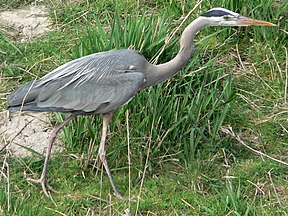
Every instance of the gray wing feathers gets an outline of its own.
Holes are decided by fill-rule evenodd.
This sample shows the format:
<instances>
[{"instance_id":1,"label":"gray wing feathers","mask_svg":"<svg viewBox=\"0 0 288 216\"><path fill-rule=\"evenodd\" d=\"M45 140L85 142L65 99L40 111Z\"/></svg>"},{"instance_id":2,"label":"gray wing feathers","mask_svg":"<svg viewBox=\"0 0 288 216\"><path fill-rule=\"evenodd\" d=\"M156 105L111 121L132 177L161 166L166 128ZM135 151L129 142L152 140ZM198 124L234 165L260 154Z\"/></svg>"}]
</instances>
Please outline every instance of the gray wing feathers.
<instances>
[{"instance_id":1,"label":"gray wing feathers","mask_svg":"<svg viewBox=\"0 0 288 216\"><path fill-rule=\"evenodd\" d=\"M61 78L70 77L70 81L63 86L64 88L72 83L77 82L75 86L81 85L92 79L96 80L100 80L104 77L109 77L119 73L123 73L123 71L128 70L131 64L128 62L132 62L138 65L138 62L146 61L147 60L133 50L114 50L116 51L102 52L93 54L76 59L65 64L57 68L45 76L40 79L38 85L42 85L54 80Z\"/></svg>"},{"instance_id":2,"label":"gray wing feathers","mask_svg":"<svg viewBox=\"0 0 288 216\"><path fill-rule=\"evenodd\" d=\"M106 113L114 110L124 104L132 98L137 92L144 81L144 75L141 73L135 72L133 73L126 73L115 76L108 78L103 78L99 81L93 79L85 82L85 85L77 85L77 83L73 83L68 86L70 87L62 88L61 81L57 84L53 82L50 86L49 83L42 89L36 101L38 107L50 107L61 108L69 110L81 110L85 112ZM60 87L60 91L54 90Z\"/></svg>"},{"instance_id":3,"label":"gray wing feathers","mask_svg":"<svg viewBox=\"0 0 288 216\"><path fill-rule=\"evenodd\" d=\"M117 50L92 54L69 62L57 68L45 76L36 81L25 84L13 92L8 98L9 109L16 108L23 102L27 109L41 111L49 110L54 111L71 111L76 110L80 111L102 113L113 110L126 103L129 99L135 95L144 81L144 77L143 73L149 63L142 55L132 50L127 49L125 50ZM33 82L33 88L29 88Z\"/></svg>"},{"instance_id":4,"label":"gray wing feathers","mask_svg":"<svg viewBox=\"0 0 288 216\"><path fill-rule=\"evenodd\" d=\"M35 88L35 86L37 82L37 79L35 82L35 80L27 83L13 91L7 98L7 103L8 101L9 106L17 106L22 104L25 97L25 103L28 103L34 100L37 96L39 92L39 88Z\"/></svg>"}]
</instances>

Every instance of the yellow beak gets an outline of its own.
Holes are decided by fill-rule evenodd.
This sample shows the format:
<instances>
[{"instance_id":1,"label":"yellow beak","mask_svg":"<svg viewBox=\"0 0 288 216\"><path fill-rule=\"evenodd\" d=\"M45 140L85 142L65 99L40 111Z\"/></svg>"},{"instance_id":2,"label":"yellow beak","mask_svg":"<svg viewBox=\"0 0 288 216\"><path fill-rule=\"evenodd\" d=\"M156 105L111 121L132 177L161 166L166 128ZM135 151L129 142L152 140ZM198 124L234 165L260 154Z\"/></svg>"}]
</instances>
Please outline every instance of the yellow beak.
<instances>
[{"instance_id":1,"label":"yellow beak","mask_svg":"<svg viewBox=\"0 0 288 216\"><path fill-rule=\"evenodd\" d=\"M276 25L270 22L259 20L255 19L242 16L240 16L236 22L241 25L246 26L276 26Z\"/></svg>"}]
</instances>

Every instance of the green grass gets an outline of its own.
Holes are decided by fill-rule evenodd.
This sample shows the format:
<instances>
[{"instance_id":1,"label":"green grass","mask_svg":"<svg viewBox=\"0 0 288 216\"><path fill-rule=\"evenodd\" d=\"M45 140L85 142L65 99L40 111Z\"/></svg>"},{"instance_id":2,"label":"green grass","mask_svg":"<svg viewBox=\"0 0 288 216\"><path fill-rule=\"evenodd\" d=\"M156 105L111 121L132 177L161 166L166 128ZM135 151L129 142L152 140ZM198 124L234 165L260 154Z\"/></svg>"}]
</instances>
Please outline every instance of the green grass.
<instances>
[{"instance_id":1,"label":"green grass","mask_svg":"<svg viewBox=\"0 0 288 216\"><path fill-rule=\"evenodd\" d=\"M37 156L17 160L2 151L0 160L2 169L0 175L0 215L120 215L130 208L131 214L148 215L287 215L288 191L287 166L257 155L240 144L233 134L239 135L244 142L253 148L273 157L287 162L288 139L287 132L287 83L287 34L275 28L254 27L228 28L210 27L201 31L195 40L197 51L189 63L178 75L163 83L143 91L127 105L117 111L110 126L107 142L108 161L119 189L126 198L131 193L132 200L117 200L112 194L112 189L106 175L98 161L97 155L101 132L101 116L79 117L66 127L61 136L65 144L65 151L57 154L50 160L48 178L53 187L61 192L52 194L53 200L48 199L41 192L41 187L26 182L26 177L40 177L44 158ZM69 60L95 52L131 47L141 51L148 60L162 62L168 61L178 52L179 31L169 44L165 44L165 39L181 22L180 18L185 15L193 8L195 1L184 2L179 0L169 1L108 1L78 1L61 3L56 0L45 3L52 9L51 17L57 28L49 34L30 43L22 44L3 34L0 35L0 68L2 77L0 81L0 110L6 110L5 94L17 86L30 80L36 76L40 77ZM274 1L232 1L205 1L189 20L193 19L210 8L222 6L245 15L279 24L287 31L288 22L287 17L288 4L283 1L280 5L275 5ZM14 1L9 2L9 8L19 7L28 1ZM128 139L130 144L131 158L131 174L128 170ZM56 114L53 123L62 122L63 116ZM132 188L128 188L129 174Z\"/></svg>"}]
</instances>

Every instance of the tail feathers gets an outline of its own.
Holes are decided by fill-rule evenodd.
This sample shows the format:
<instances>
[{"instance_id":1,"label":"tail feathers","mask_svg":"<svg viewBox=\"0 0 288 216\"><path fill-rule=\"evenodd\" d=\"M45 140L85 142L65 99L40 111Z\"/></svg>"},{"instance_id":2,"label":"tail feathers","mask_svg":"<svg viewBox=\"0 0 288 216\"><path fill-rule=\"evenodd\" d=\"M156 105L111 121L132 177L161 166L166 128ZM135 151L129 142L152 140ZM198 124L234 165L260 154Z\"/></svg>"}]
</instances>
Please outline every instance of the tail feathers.
<instances>
[{"instance_id":1,"label":"tail feathers","mask_svg":"<svg viewBox=\"0 0 288 216\"><path fill-rule=\"evenodd\" d=\"M17 89L12 92L7 98L8 105L8 109L10 112L23 111L47 112L58 112L67 113L80 114L84 115L92 113L93 112L87 112L79 110L66 109L61 107L40 107L38 106L36 101L35 101L41 90L42 85L38 85L38 80L34 81L32 81L25 84L21 86Z\"/></svg>"},{"instance_id":2,"label":"tail feathers","mask_svg":"<svg viewBox=\"0 0 288 216\"><path fill-rule=\"evenodd\" d=\"M26 105L20 106L22 105L16 106L9 106L8 109L10 112L23 111L43 112L57 112L66 113L70 113L78 115L79 114L83 115L90 114L89 112L73 110L69 109L53 107L38 107L36 103L31 103Z\"/></svg>"},{"instance_id":3,"label":"tail feathers","mask_svg":"<svg viewBox=\"0 0 288 216\"><path fill-rule=\"evenodd\" d=\"M20 106L22 105L16 106L9 106L8 109L10 112L23 111L27 111L44 112L57 112L57 108L49 107L39 107L35 104L37 103L31 103L31 104Z\"/></svg>"},{"instance_id":4,"label":"tail feathers","mask_svg":"<svg viewBox=\"0 0 288 216\"><path fill-rule=\"evenodd\" d=\"M37 81L31 81L21 86L15 90L9 95L8 94L7 100L9 107L17 106L31 102L35 100L40 91L40 88L38 87L32 87L36 85Z\"/></svg>"}]
</instances>

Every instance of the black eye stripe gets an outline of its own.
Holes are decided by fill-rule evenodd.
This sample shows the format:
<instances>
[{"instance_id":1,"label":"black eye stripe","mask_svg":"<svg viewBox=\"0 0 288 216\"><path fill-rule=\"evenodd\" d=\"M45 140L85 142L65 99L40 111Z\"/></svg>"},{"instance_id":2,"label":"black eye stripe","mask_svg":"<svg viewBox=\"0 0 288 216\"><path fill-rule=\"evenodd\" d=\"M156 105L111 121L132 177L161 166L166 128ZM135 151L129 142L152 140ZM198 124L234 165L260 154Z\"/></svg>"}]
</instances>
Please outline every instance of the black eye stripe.
<instances>
[{"instance_id":1,"label":"black eye stripe","mask_svg":"<svg viewBox=\"0 0 288 216\"><path fill-rule=\"evenodd\" d=\"M225 16L230 16L234 17L234 15L225 11L221 10L211 10L207 12L201 15L201 16L208 17L219 17L223 16L227 15Z\"/></svg>"}]
</instances>

